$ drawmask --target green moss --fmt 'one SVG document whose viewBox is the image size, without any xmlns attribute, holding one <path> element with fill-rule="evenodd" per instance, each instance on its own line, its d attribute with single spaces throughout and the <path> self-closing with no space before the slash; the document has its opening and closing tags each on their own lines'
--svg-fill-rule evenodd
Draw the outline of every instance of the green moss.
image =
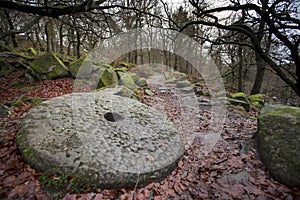
<svg viewBox="0 0 300 200">
<path fill-rule="evenodd" d="M 118 79 L 116 74 L 113 69 L 109 67 L 110 68 L 103 67 L 99 69 L 101 70 L 100 73 L 100 77 L 97 87 L 97 89 L 102 88 L 109 86 L 113 86 L 117 85 Z"/>
<path fill-rule="evenodd" d="M 34 48 L 30 47 L 29 49 L 28 47 L 28 51 L 29 55 L 34 56 L 36 56 L 38 53 L 37 52 Z"/>
<path fill-rule="evenodd" d="M 242 97 L 247 98 L 247 95 L 246 94 L 242 92 L 240 92 L 232 94 L 232 97 L 235 99 L 239 97 Z"/>
<path fill-rule="evenodd" d="M 256 94 L 252 95 L 249 95 L 247 98 L 252 102 L 257 102 L 264 103 L 264 99 L 261 94 Z"/>
<path fill-rule="evenodd" d="M 255 102 L 257 101 L 253 102 L 252 103 L 253 107 L 254 106 L 260 110 L 264 107 L 263 106 L 260 102 Z"/>
<path fill-rule="evenodd" d="M 292 116 L 290 115 L 299 116 L 300 118 L 300 109 L 298 107 L 284 106 L 267 106 L 269 107 L 261 111 L 260 115 L 262 116 L 264 115 L 281 116 Z"/>
</svg>

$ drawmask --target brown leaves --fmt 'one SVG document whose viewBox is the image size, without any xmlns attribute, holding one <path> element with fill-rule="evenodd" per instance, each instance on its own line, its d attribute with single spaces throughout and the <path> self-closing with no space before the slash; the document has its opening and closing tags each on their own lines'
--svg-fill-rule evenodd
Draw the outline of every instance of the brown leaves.
<svg viewBox="0 0 300 200">
<path fill-rule="evenodd" d="M 256 130 L 257 126 L 256 121 L 235 114 L 233 110 L 229 110 L 230 115 L 225 124 L 224 130 L 221 134 L 223 140 L 220 139 L 210 153 L 198 157 L 197 152 L 204 145 L 201 141 L 196 141 L 186 150 L 184 155 L 178 162 L 178 168 L 171 173 L 168 177 L 159 182 L 147 184 L 144 188 L 112 190 L 104 190 L 98 189 L 92 192 L 90 190 L 83 194 L 66 194 L 63 200 L 88 200 L 113 199 L 144 200 L 153 199 L 157 200 L 172 199 L 269 199 L 299 199 L 300 193 L 296 188 L 292 189 L 285 186 L 271 179 L 261 163 L 257 158 L 256 152 L 250 139 Z M 0 142 L 0 197 L 6 199 L 50 199 L 44 192 L 36 178 L 39 175 L 25 163 L 17 152 L 17 147 L 15 141 L 16 134 L 18 130 L 19 117 L 31 108 L 31 104 L 23 104 L 19 107 L 14 107 L 9 117 L 1 119 Z M 39 86 L 26 91 L 26 96 L 32 96 L 44 98 L 50 98 L 72 92 L 72 87 L 73 79 L 67 78 L 50 81 L 37 82 L 31 83 Z M 156 107 L 166 113 L 168 117 L 176 123 L 180 123 L 179 116 L 183 114 L 177 99 L 169 92 L 159 92 L 154 90 L 156 95 L 152 97 L 144 95 L 142 101 L 150 105 L 160 105 Z M 8 77 L 0 79 L 0 102 L 11 100 L 18 98 L 24 90 L 12 88 L 8 81 L 16 79 L 20 80 L 22 72 L 17 72 Z M 199 126 L 194 130 L 205 131 L 209 124 L 210 112 L 205 107 L 200 112 L 202 121 L 195 125 Z M 241 142 L 250 142 L 250 147 L 248 152 L 241 152 Z M 149 155 L 145 157 L 149 162 L 153 162 L 154 158 Z M 192 128 L 195 124 L 187 124 Z M 257 113 L 252 113 L 254 117 Z"/>
</svg>

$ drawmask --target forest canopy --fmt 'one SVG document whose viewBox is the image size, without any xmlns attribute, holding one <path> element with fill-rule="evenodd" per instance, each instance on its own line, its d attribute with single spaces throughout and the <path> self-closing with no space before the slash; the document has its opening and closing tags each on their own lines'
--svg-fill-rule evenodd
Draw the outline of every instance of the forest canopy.
<svg viewBox="0 0 300 200">
<path fill-rule="evenodd" d="M 116 34 L 137 28 L 152 27 L 165 28 L 180 31 L 196 40 L 208 51 L 218 67 L 228 69 L 221 75 L 234 77 L 236 89 L 240 91 L 245 90 L 245 82 L 248 71 L 255 72 L 254 78 L 247 78 L 252 80 L 251 94 L 260 93 L 266 71 L 270 70 L 290 87 L 300 97 L 300 57 L 299 53 L 300 35 L 300 2 L 296 0 L 276 1 L 278 0 L 240 1 L 236 0 L 220 2 L 208 0 L 192 0 L 186 1 L 178 6 L 174 6 L 167 1 L 159 0 L 141 0 L 137 1 L 123 0 L 77 0 L 67 1 L 45 0 L 1 0 L 0 5 L 1 24 L 0 31 L 1 46 L 9 46 L 16 48 L 25 44 L 41 51 L 48 51 L 80 57 L 94 48 L 99 40 L 109 38 Z"/>
</svg>

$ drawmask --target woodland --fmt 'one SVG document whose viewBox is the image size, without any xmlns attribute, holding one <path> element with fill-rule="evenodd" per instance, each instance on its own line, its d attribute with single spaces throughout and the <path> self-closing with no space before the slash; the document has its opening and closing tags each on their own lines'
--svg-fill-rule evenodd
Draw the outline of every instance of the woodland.
<svg viewBox="0 0 300 200">
<path fill-rule="evenodd" d="M 56 56 L 68 67 L 72 63 L 85 58 L 100 42 L 134 29 L 151 27 L 171 30 L 184 34 L 198 43 L 201 47 L 196 54 L 207 53 L 216 65 L 224 82 L 226 93 L 244 93 L 248 95 L 261 95 L 266 103 L 278 103 L 300 107 L 300 2 L 296 0 L 244 0 L 217 1 L 211 0 L 189 0 L 177 1 L 155 0 L 26 0 L 1 0 L 0 5 L 0 103 L 6 114 L 0 115 L 0 199 L 52 199 L 43 187 L 45 183 L 64 188 L 65 196 L 61 199 L 229 199 L 300 199 L 299 188 L 289 187 L 273 179 L 258 158 L 253 138 L 257 128 L 257 118 L 260 108 L 253 106 L 245 110 L 241 107 L 228 107 L 228 114 L 220 138 L 211 152 L 199 159 L 194 153 L 201 143 L 196 141 L 184 151 L 184 156 L 179 159 L 177 168 L 170 175 L 160 182 L 153 182 L 144 187 L 125 188 L 116 190 L 99 188 L 88 188 L 75 189 L 54 174 L 45 174 L 32 168 L 21 156 L 15 141 L 21 118 L 32 108 L 42 101 L 73 92 L 74 81 L 76 77 L 70 75 L 51 79 L 37 76 L 30 67 L 31 63 L 40 56 L 48 52 Z M 203 82 L 200 75 L 186 60 L 170 51 L 159 51 L 155 49 L 138 49 L 124 55 L 115 62 L 110 64 L 123 67 L 145 65 L 149 63 L 158 63 L 184 74 L 192 82 Z M 162 111 L 175 123 L 178 115 L 184 117 L 171 94 L 166 94 L 155 88 L 150 88 L 155 95 L 151 95 L 141 88 L 138 93 L 140 101 L 149 105 L 164 105 Z M 200 107 L 201 122 L 196 128 L 204 131 L 211 117 L 205 106 Z M 198 96 L 204 96 L 209 99 L 207 87 L 203 84 L 195 84 L 194 90 Z M 168 49 L 176 48 L 176 44 L 166 43 Z M 195 125 L 186 123 L 183 128 L 188 129 Z M 228 172 L 239 175 L 235 176 L 224 176 Z M 65 177 L 69 184 L 74 177 Z"/>
</svg>

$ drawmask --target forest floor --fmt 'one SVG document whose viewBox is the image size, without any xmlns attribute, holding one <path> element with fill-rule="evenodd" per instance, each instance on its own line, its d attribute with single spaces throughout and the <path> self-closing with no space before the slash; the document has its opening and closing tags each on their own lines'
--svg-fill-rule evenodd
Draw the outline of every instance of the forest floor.
<svg viewBox="0 0 300 200">
<path fill-rule="evenodd" d="M 289 188 L 272 179 L 259 160 L 254 146 L 253 135 L 258 127 L 255 118 L 258 112 L 252 111 L 246 115 L 233 108 L 229 107 L 223 133 L 214 147 L 208 154 L 200 156 L 198 150 L 202 148 L 201 137 L 186 148 L 184 155 L 178 162 L 178 167 L 170 175 L 160 182 L 151 183 L 142 188 L 137 188 L 114 190 L 99 189 L 95 190 L 87 190 L 81 194 L 69 194 L 67 187 L 64 200 L 85 199 L 153 199 L 157 200 L 164 199 L 289 199 L 300 199 L 300 191 L 296 188 Z M 0 199 L 52 199 L 46 193 L 38 180 L 41 173 L 37 172 L 24 162 L 18 151 L 15 141 L 20 119 L 33 105 L 29 103 L 24 103 L 18 107 L 13 107 L 8 117 L 0 119 L 0 195 Z M 0 79 L 0 103 L 2 103 L 16 99 L 22 96 L 46 98 L 51 98 L 72 92 L 73 78 L 66 78 L 48 81 L 25 83 L 25 87 L 16 87 L 16 83 L 24 81 L 24 71 L 18 71 Z M 158 88 L 152 88 L 156 95 L 152 97 L 144 95 L 142 101 L 155 107 L 166 113 L 168 117 L 176 123 L 180 123 L 177 116 L 184 117 L 184 113 L 174 96 L 170 90 L 163 91 Z M 182 130 L 197 126 L 199 132 L 204 131 L 208 125 L 210 117 L 209 109 L 203 105 L 199 111 L 199 123 L 195 125 L 191 120 L 187 120 L 182 125 Z"/>
</svg>

